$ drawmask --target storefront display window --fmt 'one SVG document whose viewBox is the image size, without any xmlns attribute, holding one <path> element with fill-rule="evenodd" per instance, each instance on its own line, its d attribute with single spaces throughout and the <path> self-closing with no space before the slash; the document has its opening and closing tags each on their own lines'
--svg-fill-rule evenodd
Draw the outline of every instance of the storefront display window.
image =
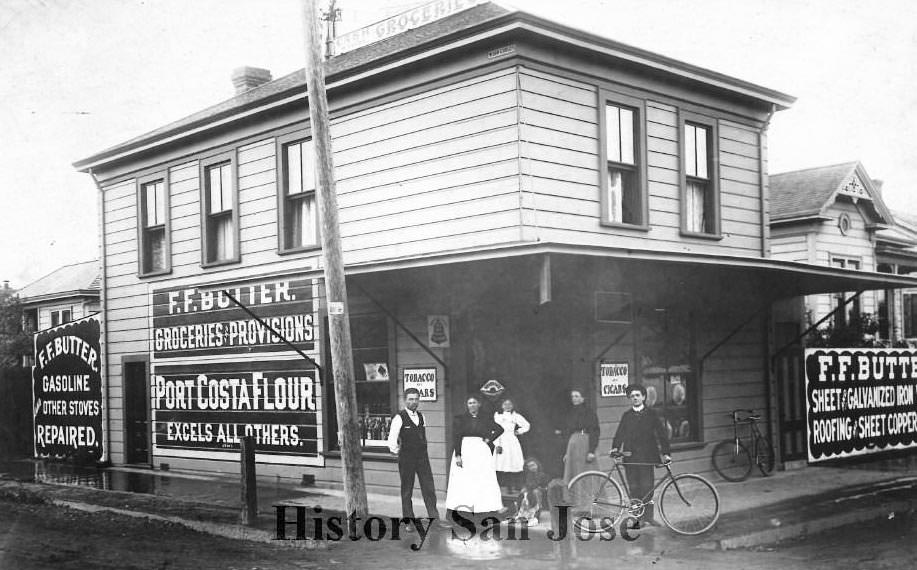
<svg viewBox="0 0 917 570">
<path fill-rule="evenodd" d="M 640 311 L 640 341 L 639 345 L 642 383 L 647 389 L 647 405 L 655 409 L 663 420 L 671 442 L 695 441 L 699 438 L 698 421 L 698 380 L 695 372 L 693 324 L 689 314 L 675 309 L 645 308 Z"/>
<path fill-rule="evenodd" d="M 389 327 L 387 319 L 382 315 L 353 315 L 350 319 L 357 404 L 361 434 L 364 446 L 371 447 L 385 446 L 394 410 L 392 403 L 392 384 L 394 375 L 391 370 L 392 362 L 389 344 Z M 337 431 L 336 417 L 330 417 L 329 425 Z M 328 407 L 329 415 L 335 416 L 336 406 L 332 405 Z M 333 377 L 329 368 L 326 376 L 329 380 Z M 330 440 L 336 443 L 337 437 Z M 325 360 L 330 364 L 330 357 Z"/>
</svg>

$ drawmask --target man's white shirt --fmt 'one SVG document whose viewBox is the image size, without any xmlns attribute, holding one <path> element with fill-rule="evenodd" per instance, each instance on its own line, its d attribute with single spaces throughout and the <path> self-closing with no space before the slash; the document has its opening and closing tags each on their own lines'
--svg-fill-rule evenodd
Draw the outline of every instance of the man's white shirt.
<svg viewBox="0 0 917 570">
<path fill-rule="evenodd" d="M 401 414 L 399 413 L 394 416 L 391 423 L 387 443 L 391 453 L 396 454 L 398 453 L 400 448 L 398 444 L 398 440 L 403 423 Z M 415 426 L 419 426 L 420 418 L 418 412 L 405 408 L 404 410 Z"/>
</svg>

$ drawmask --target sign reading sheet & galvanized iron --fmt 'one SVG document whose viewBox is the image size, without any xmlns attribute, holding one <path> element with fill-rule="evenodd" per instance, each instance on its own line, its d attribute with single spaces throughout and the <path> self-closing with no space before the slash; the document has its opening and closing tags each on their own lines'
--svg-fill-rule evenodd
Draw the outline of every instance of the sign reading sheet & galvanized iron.
<svg viewBox="0 0 917 570">
<path fill-rule="evenodd" d="M 164 289 L 152 291 L 153 368 L 152 397 L 155 454 L 161 456 L 234 459 L 243 436 L 254 436 L 258 462 L 322 465 L 321 388 L 316 368 L 292 348 L 290 344 L 318 362 L 317 286 L 312 279 L 292 277 L 252 280 L 214 286 Z"/>
<path fill-rule="evenodd" d="M 86 461 L 98 461 L 103 459 L 103 409 L 100 336 L 101 319 L 95 315 L 35 333 L 34 334 L 34 365 L 32 369 L 35 455 L 41 457 L 74 457 Z"/>
<path fill-rule="evenodd" d="M 807 349 L 805 355 L 808 444 L 809 461 L 814 462 L 892 450 L 917 447 L 917 351 L 906 349 L 863 349 Z"/>
</svg>

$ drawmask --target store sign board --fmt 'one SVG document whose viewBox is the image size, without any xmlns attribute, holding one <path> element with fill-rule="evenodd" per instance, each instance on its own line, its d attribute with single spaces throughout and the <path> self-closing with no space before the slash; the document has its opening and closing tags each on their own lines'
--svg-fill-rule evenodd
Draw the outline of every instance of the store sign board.
<svg viewBox="0 0 917 570">
<path fill-rule="evenodd" d="M 307 366 L 302 361 L 265 361 L 259 362 L 208 363 L 181 365 L 160 365 L 153 367 L 152 400 L 155 445 L 159 449 L 189 449 L 203 451 L 237 451 L 240 447 L 240 437 L 248 435 L 254 436 L 257 453 L 318 457 L 320 447 L 320 433 L 321 393 L 315 369 Z"/>
<path fill-rule="evenodd" d="M 312 279 L 298 278 L 252 280 L 216 286 L 160 289 L 152 292 L 153 316 L 153 328 L 152 351 L 155 359 L 189 357 L 207 355 L 262 353 L 291 350 L 284 338 L 300 350 L 308 352 L 316 349 L 317 329 L 315 311 L 317 306 L 316 285 Z M 256 318 L 232 301 L 233 297 L 246 307 Z"/>
<path fill-rule="evenodd" d="M 885 451 L 917 447 L 917 351 L 904 349 L 806 349 L 805 354 L 807 433 L 808 460 L 812 462 L 856 456 Z"/>
<path fill-rule="evenodd" d="M 618 396 L 622 397 L 626 396 L 625 390 L 629 383 L 629 364 L 626 362 L 614 362 L 602 361 L 600 364 L 600 393 L 601 397 L 614 397 Z"/>
<path fill-rule="evenodd" d="M 39 457 L 78 457 L 84 460 L 101 460 L 103 456 L 103 426 L 104 400 L 102 395 L 101 352 L 100 334 L 102 321 L 98 315 L 88 317 L 36 333 L 33 338 L 35 363 L 32 367 L 34 438 L 35 455 Z"/>
<path fill-rule="evenodd" d="M 420 392 L 420 401 L 437 401 L 437 387 L 436 368 L 407 368 L 403 370 L 403 389 L 414 388 Z"/>
</svg>

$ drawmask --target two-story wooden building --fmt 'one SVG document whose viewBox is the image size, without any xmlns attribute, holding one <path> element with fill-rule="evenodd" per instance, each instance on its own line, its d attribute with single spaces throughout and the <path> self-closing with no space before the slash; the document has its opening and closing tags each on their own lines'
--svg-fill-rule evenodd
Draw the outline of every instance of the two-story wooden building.
<svg viewBox="0 0 917 570">
<path fill-rule="evenodd" d="M 599 413 L 604 451 L 627 404 L 620 392 L 622 382 L 641 382 L 651 388 L 650 401 L 666 418 L 679 460 L 692 461 L 686 468 L 708 470 L 710 446 L 730 430 L 727 412 L 736 407 L 773 410 L 775 398 L 769 373 L 770 305 L 777 298 L 855 288 L 884 279 L 876 274 L 769 259 L 766 128 L 771 115 L 794 101 L 782 93 L 486 2 L 328 59 L 326 71 L 360 407 L 364 420 L 366 478 L 371 487 L 397 489 L 397 467 L 382 444 L 406 378 L 432 388 L 424 405 L 437 487 L 444 490 L 451 417 L 463 409 L 465 395 L 496 379 L 534 425 L 523 444 L 556 469 L 563 445 L 552 433 L 564 414 L 569 387 L 581 386 Z M 320 250 L 317 245 L 312 159 L 304 72 L 270 81 L 261 72 L 240 74 L 241 92 L 231 99 L 80 161 L 75 167 L 94 176 L 101 190 L 104 332 L 111 461 L 214 471 L 236 471 L 236 435 L 253 432 L 259 439 L 259 472 L 299 479 L 304 473 L 327 485 L 341 481 L 332 390 L 329 382 Z M 236 298 L 324 368 L 323 375 L 232 300 Z"/>
</svg>

